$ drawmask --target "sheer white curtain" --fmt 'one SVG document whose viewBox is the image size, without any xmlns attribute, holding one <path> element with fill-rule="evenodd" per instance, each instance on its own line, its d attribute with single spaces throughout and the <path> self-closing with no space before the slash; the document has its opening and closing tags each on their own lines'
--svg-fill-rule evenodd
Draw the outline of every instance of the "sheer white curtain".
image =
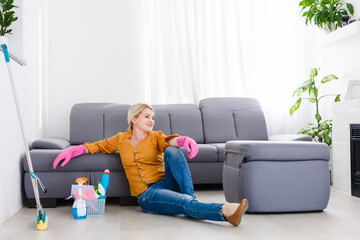
<svg viewBox="0 0 360 240">
<path fill-rule="evenodd" d="M 303 112 L 290 118 L 288 109 L 296 100 L 291 96 L 294 89 L 308 77 L 308 73 L 317 61 L 315 34 L 311 29 L 306 27 L 299 15 L 298 1 L 279 0 L 275 2 L 262 0 L 149 0 L 145 18 L 146 34 L 146 72 L 145 76 L 148 92 L 147 101 L 153 104 L 172 103 L 193 103 L 197 104 L 200 99 L 208 97 L 254 97 L 260 101 L 264 110 L 268 125 L 269 134 L 286 133 L 294 132 L 309 121 L 309 114 Z"/>
</svg>

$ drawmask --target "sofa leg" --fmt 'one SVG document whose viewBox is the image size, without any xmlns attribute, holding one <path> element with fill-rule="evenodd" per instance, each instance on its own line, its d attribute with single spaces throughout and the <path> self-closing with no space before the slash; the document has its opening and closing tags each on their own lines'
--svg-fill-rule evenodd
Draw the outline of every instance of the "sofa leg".
<svg viewBox="0 0 360 240">
<path fill-rule="evenodd" d="M 120 197 L 120 205 L 123 206 L 136 206 L 138 205 L 137 198 L 135 197 Z"/>
<path fill-rule="evenodd" d="M 41 199 L 41 204 L 43 208 L 56 208 L 57 204 L 56 203 L 56 198 L 49 198 L 45 199 Z M 27 202 L 27 206 L 30 208 L 36 208 L 36 200 L 34 199 L 28 199 Z"/>
</svg>

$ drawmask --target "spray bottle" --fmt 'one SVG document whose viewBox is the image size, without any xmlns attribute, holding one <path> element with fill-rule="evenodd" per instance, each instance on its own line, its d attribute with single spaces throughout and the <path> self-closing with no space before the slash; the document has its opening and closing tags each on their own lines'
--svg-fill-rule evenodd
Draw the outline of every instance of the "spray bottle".
<svg viewBox="0 0 360 240">
<path fill-rule="evenodd" d="M 105 199 L 106 194 L 109 183 L 109 179 L 110 171 L 107 169 L 105 169 L 105 170 L 102 177 L 101 182 L 101 184 L 98 184 L 99 190 L 100 191 L 101 195 L 99 198 L 100 199 Z M 101 192 L 101 188 L 105 189 L 104 190 L 104 193 Z"/>
<path fill-rule="evenodd" d="M 98 198 L 99 200 L 101 196 L 105 196 L 105 190 L 99 181 L 97 182 L 97 186 L 93 187 L 95 188 L 95 193 L 97 200 Z M 105 199 L 103 198 L 101 198 L 101 199 Z"/>
<path fill-rule="evenodd" d="M 78 193 L 73 205 L 72 210 L 73 215 L 74 219 L 85 219 L 87 216 L 87 207 L 86 202 L 83 198 L 82 200 L 82 189 L 84 182 L 86 186 L 86 184 L 87 178 L 77 178 L 76 181 L 78 184 Z"/>
</svg>

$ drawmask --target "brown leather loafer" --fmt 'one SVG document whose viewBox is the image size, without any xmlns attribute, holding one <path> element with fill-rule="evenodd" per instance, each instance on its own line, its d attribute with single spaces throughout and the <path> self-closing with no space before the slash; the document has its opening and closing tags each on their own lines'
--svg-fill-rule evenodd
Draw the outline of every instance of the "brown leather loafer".
<svg viewBox="0 0 360 240">
<path fill-rule="evenodd" d="M 243 199 L 240 204 L 236 210 L 231 216 L 225 217 L 226 220 L 230 223 L 235 226 L 238 226 L 240 224 L 241 220 L 242 217 L 247 210 L 249 206 L 247 199 Z"/>
</svg>

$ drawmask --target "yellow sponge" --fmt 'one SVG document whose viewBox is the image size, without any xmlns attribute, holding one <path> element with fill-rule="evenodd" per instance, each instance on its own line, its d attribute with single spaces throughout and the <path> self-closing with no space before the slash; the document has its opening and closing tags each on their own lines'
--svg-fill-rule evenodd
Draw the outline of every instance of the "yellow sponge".
<svg viewBox="0 0 360 240">
<path fill-rule="evenodd" d="M 46 215 L 45 221 L 44 223 L 42 219 L 40 220 L 39 221 L 37 225 L 37 229 L 40 231 L 43 231 L 47 229 L 48 225 L 48 218 Z"/>
</svg>

